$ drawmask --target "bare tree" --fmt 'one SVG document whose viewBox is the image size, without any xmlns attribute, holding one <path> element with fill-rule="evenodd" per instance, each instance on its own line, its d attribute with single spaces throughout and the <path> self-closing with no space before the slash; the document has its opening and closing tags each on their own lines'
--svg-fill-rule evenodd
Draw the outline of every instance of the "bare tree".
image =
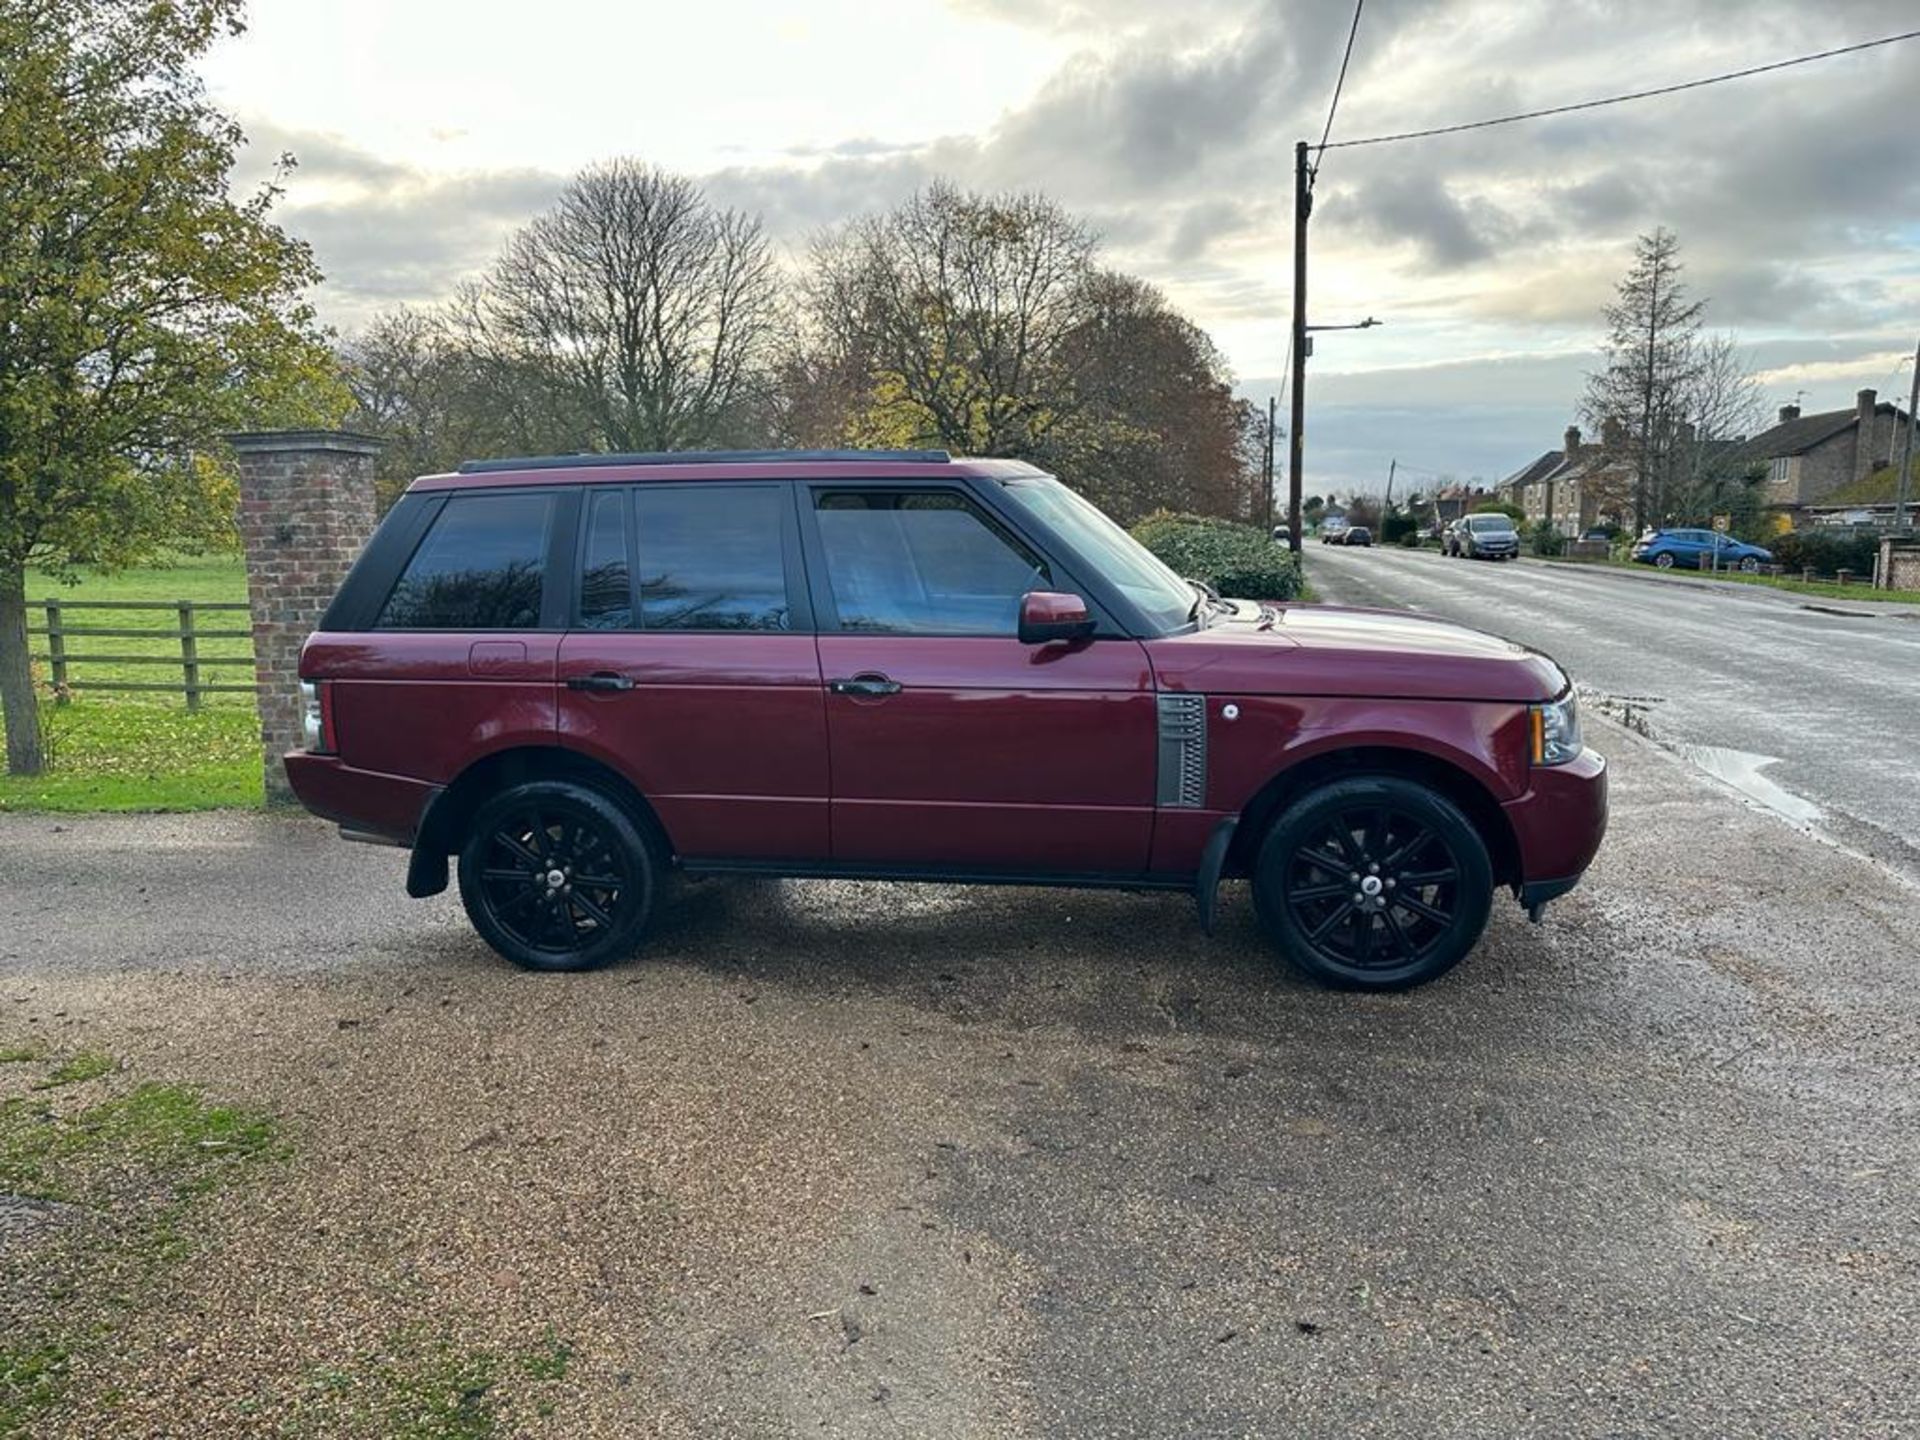
<svg viewBox="0 0 1920 1440">
<path fill-rule="evenodd" d="M 1094 242 L 1088 229 L 1041 195 L 982 196 L 934 184 L 885 215 L 852 223 L 816 241 L 807 299 L 815 344 L 827 354 L 824 369 L 848 366 L 869 378 L 867 430 L 986 455 L 1042 454 L 1054 429 L 1078 402 L 1062 347 L 1087 314 Z"/>
<path fill-rule="evenodd" d="M 724 442 L 756 402 L 768 373 L 782 309 L 773 257 L 757 217 L 713 207 L 691 181 L 624 158 L 589 168 L 572 181 L 553 208 L 516 234 L 486 277 L 454 305 L 453 320 L 487 377 L 533 378 L 544 392 L 544 414 L 523 416 L 531 430 L 579 425 L 590 443 L 612 450 L 680 449 Z"/>
<path fill-rule="evenodd" d="M 1762 391 L 1734 337 L 1720 334 L 1697 337 L 1677 410 L 1679 417 L 1665 492 L 1663 514 L 1700 523 L 1719 513 L 1752 509 L 1750 462 L 1739 458 L 1737 441 L 1756 428 L 1764 412 Z"/>
</svg>

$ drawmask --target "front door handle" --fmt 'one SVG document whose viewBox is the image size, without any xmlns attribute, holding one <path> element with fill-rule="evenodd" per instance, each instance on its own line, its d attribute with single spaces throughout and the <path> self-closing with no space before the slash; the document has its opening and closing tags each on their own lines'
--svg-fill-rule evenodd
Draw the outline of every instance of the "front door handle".
<svg viewBox="0 0 1920 1440">
<path fill-rule="evenodd" d="M 627 691 L 634 688 L 635 682 L 631 677 L 613 672 L 596 672 L 586 675 L 569 677 L 566 682 L 567 688 L 578 691 L 603 692 Z"/>
<path fill-rule="evenodd" d="M 867 673 L 850 678 L 834 679 L 829 682 L 829 688 L 833 693 L 861 697 L 879 697 L 899 693 L 903 688 L 901 684 L 882 674 Z"/>
</svg>

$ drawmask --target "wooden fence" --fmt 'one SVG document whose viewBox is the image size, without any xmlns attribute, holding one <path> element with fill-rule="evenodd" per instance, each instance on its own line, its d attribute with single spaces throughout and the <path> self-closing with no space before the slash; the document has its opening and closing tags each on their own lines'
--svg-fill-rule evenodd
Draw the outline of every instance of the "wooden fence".
<svg viewBox="0 0 1920 1440">
<path fill-rule="evenodd" d="M 45 625 L 28 625 L 29 636 L 45 637 L 46 647 L 32 658 L 47 663 L 57 702 L 63 705 L 75 691 L 176 693 L 184 695 L 188 709 L 199 710 L 203 695 L 219 693 L 255 693 L 251 674 L 244 684 L 205 679 L 203 672 L 221 667 L 254 667 L 250 644 L 247 654 L 201 654 L 200 641 L 252 639 L 251 625 L 222 627 L 220 617 L 234 613 L 246 615 L 250 606 L 243 602 L 72 601 L 51 599 L 32 603 L 45 617 Z M 126 653 L 138 647 L 122 646 L 118 653 L 72 648 L 73 641 L 145 641 L 162 643 L 141 653 Z M 121 667 L 132 667 L 135 675 L 147 673 L 137 667 L 167 667 L 178 671 L 180 679 L 154 680 L 127 679 Z M 159 625 L 113 624 L 117 619 L 133 620 L 127 612 L 145 612 L 163 617 Z M 72 612 L 105 612 L 103 624 L 84 623 L 96 617 L 82 614 L 80 626 L 69 623 Z M 201 615 L 216 614 L 213 629 L 200 624 Z"/>
</svg>

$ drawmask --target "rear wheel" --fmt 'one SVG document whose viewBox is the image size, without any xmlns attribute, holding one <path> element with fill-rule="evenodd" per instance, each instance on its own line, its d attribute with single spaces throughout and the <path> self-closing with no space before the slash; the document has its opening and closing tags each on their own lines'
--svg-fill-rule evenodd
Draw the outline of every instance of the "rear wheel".
<svg viewBox="0 0 1920 1440">
<path fill-rule="evenodd" d="M 1446 796 L 1415 782 L 1390 775 L 1336 781 L 1295 801 L 1273 824 L 1256 859 L 1254 897 L 1262 921 L 1295 967 L 1326 984 L 1352 989 L 1399 990 L 1422 984 L 1446 972 L 1470 952 L 1484 930 L 1491 904 L 1492 871 L 1485 845 L 1471 823 Z"/>
<path fill-rule="evenodd" d="M 526 969 L 580 972 L 630 955 L 638 944 L 658 891 L 661 860 L 627 810 L 599 790 L 570 781 L 533 781 L 507 788 L 479 808 L 459 860 L 460 895 L 476 931 L 501 955 Z"/>
</svg>

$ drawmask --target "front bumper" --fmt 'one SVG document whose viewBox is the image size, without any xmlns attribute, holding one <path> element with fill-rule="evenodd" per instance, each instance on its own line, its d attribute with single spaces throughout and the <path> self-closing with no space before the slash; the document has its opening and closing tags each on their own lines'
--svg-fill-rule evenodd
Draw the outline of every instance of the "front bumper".
<svg viewBox="0 0 1920 1440">
<path fill-rule="evenodd" d="M 1607 765 L 1604 756 L 1585 748 L 1579 757 L 1563 765 L 1534 767 L 1527 793 L 1502 805 L 1517 843 L 1519 867 L 1516 894 L 1528 909 L 1563 895 L 1576 885 L 1598 851 L 1606 832 L 1608 813 Z"/>
</svg>

